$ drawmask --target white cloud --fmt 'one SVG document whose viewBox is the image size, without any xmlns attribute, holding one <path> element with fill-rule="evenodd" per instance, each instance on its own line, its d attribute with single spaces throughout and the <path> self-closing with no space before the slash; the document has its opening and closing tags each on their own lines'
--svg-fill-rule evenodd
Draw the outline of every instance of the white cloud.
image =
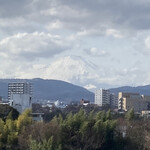
<svg viewBox="0 0 150 150">
<path fill-rule="evenodd" d="M 150 37 L 147 37 L 145 40 L 145 47 L 148 49 L 150 49 Z"/>
<path fill-rule="evenodd" d="M 116 38 L 122 38 L 124 36 L 120 33 L 121 32 L 115 29 L 107 29 L 106 31 L 106 35 L 115 37 Z"/>
<path fill-rule="evenodd" d="M 52 35 L 48 33 L 42 33 L 44 32 L 38 33 L 40 32 L 36 32 L 32 33 L 19 33 L 15 35 L 5 38 L 4 39 L 0 41 L 0 56 L 3 57 L 8 57 L 11 59 L 16 58 L 21 59 L 23 58 L 33 60 L 37 58 L 46 58 L 51 57 L 62 52 L 63 52 L 69 48 L 69 45 L 67 41 L 65 41 L 65 39 L 61 37 L 56 35 Z"/>
<path fill-rule="evenodd" d="M 59 29 L 63 28 L 63 24 L 58 20 L 56 20 L 56 21 L 48 23 L 46 26 L 46 29 L 51 30 L 55 29 Z"/>
<path fill-rule="evenodd" d="M 96 83 L 99 76 L 95 73 L 93 75 L 94 69 L 88 63 L 81 58 L 73 56 L 65 56 L 67 57 L 59 58 L 48 65 L 48 63 L 42 63 L 28 62 L 16 63 L 9 60 L 8 63 L 5 63 L 5 70 L 3 68 L 4 76 L 2 77 L 7 78 L 11 77 L 10 76 L 14 78 L 36 78 L 38 77 L 46 79 L 54 79 L 61 80 L 73 83 L 78 85 L 82 85 L 83 86 L 88 84 L 90 79 L 91 84 L 94 80 Z M 0 71 L 2 68 L 2 66 L 0 66 Z M 7 71 L 6 70 L 9 70 L 9 72 Z"/>
<path fill-rule="evenodd" d="M 108 56 L 109 55 L 108 52 L 104 51 L 105 50 L 100 50 L 94 47 L 93 47 L 89 49 L 85 49 L 84 52 L 86 52 L 88 55 L 97 57 L 102 56 Z"/>
<path fill-rule="evenodd" d="M 81 35 L 81 37 L 84 36 L 91 36 L 95 35 L 93 36 L 98 35 L 104 35 L 105 33 L 105 28 L 100 26 L 98 30 L 98 27 L 94 28 L 96 27 L 87 29 L 82 29 L 79 31 L 78 31 L 76 35 L 80 37 Z"/>
<path fill-rule="evenodd" d="M 97 88 L 95 85 L 89 84 L 83 87 L 89 90 L 93 90 Z"/>
<path fill-rule="evenodd" d="M 108 88 L 114 86 L 130 85 L 134 86 L 147 83 L 149 80 L 149 76 L 150 75 L 145 72 L 141 71 L 141 69 L 135 66 L 134 66 L 130 68 L 122 68 L 106 67 L 102 67 L 102 63 L 94 68 L 91 64 L 83 59 L 83 57 L 67 56 L 64 57 L 59 57 L 50 62 L 49 60 L 48 60 L 44 62 L 27 61 L 29 62 L 21 61 L 23 62 L 10 60 L 9 58 L 5 63 L 4 58 L 0 60 L 1 65 L 2 63 L 4 64 L 0 66 L 0 77 L 3 78 L 35 78 L 54 79 L 61 80 L 73 83 L 84 87 L 90 90 L 94 90 L 96 88 Z"/>
</svg>

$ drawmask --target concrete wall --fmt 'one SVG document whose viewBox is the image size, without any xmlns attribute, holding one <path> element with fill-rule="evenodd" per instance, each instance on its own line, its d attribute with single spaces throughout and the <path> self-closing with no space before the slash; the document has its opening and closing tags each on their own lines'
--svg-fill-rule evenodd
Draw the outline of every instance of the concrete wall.
<svg viewBox="0 0 150 150">
<path fill-rule="evenodd" d="M 31 108 L 32 104 L 32 98 L 30 94 L 13 94 L 12 92 L 11 97 L 11 103 L 12 107 L 13 107 L 19 111 L 21 114 L 25 109 L 30 108 Z"/>
</svg>

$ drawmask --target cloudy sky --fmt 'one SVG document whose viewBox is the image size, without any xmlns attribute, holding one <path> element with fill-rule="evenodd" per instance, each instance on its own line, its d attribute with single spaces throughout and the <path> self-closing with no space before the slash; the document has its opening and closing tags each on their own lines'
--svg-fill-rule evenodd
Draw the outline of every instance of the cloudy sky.
<svg viewBox="0 0 150 150">
<path fill-rule="evenodd" d="M 0 78 L 34 78 L 55 79 L 62 80 L 91 89 L 96 88 L 107 88 L 127 85 L 134 86 L 150 84 L 150 0 L 77 0 L 0 0 Z"/>
</svg>

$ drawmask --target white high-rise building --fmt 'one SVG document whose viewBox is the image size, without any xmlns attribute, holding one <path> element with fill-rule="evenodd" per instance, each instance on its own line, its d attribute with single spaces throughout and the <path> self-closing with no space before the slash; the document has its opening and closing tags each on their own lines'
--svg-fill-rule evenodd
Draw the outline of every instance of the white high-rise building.
<svg viewBox="0 0 150 150">
<path fill-rule="evenodd" d="M 110 91 L 109 90 L 101 89 L 97 89 L 95 93 L 95 104 L 99 105 L 100 106 L 104 106 L 102 105 L 109 104 L 110 106 Z"/>
<path fill-rule="evenodd" d="M 29 108 L 31 108 L 32 102 L 32 87 L 31 83 L 26 82 L 22 83 L 14 82 L 16 83 L 9 83 L 8 86 L 8 99 L 10 102 L 10 106 L 11 106 L 16 109 L 21 113 L 26 109 Z"/>
<path fill-rule="evenodd" d="M 8 100 L 10 100 L 11 96 L 11 94 L 27 94 L 32 95 L 32 84 L 28 82 L 11 82 L 13 83 L 9 83 L 8 86 Z"/>
<path fill-rule="evenodd" d="M 105 89 L 104 89 L 100 88 L 102 89 L 97 89 L 95 93 L 95 104 L 100 105 L 98 106 L 103 106 L 107 104 L 110 105 L 111 108 L 118 108 L 118 96 L 117 96 L 114 94 L 110 93 L 110 91 Z"/>
</svg>

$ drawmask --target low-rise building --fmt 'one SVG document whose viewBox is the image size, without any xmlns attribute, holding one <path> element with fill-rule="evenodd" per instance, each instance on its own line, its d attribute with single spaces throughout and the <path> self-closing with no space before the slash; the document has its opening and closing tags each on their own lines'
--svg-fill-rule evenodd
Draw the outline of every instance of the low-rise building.
<svg viewBox="0 0 150 150">
<path fill-rule="evenodd" d="M 150 117 L 150 110 L 145 110 L 141 112 L 141 114 L 144 118 L 144 115 L 146 117 Z"/>
<path fill-rule="evenodd" d="M 34 113 L 30 114 L 32 115 L 32 120 L 34 121 L 38 121 L 42 122 L 43 120 L 44 113 Z"/>
<path fill-rule="evenodd" d="M 135 112 L 137 112 L 141 113 L 142 110 L 149 110 L 150 108 L 150 96 L 147 96 L 141 95 L 138 93 L 129 93 L 119 92 L 118 95 L 118 109 L 120 110 L 127 111 L 132 108 L 133 108 Z"/>
<path fill-rule="evenodd" d="M 91 103 L 89 102 L 91 101 L 82 99 L 80 101 L 80 105 L 85 105 L 85 106 Z"/>
</svg>

